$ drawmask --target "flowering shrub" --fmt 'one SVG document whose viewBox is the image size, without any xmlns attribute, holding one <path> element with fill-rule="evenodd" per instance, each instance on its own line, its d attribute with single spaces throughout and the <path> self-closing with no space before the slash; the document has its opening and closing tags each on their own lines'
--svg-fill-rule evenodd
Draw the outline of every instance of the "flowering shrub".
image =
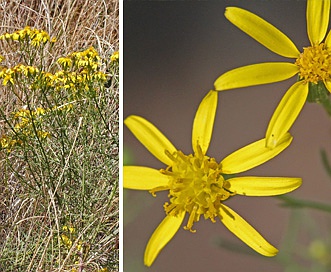
<svg viewBox="0 0 331 272">
<path fill-rule="evenodd" d="M 116 230 L 118 225 L 114 209 L 117 205 L 118 134 L 118 93 L 116 85 L 105 86 L 108 80 L 118 73 L 118 61 L 109 61 L 110 55 L 101 57 L 96 49 L 92 47 L 47 61 L 45 56 L 50 55 L 56 40 L 43 30 L 27 27 L 23 29 L 1 35 L 0 40 L 13 48 L 12 54 L 18 54 L 21 62 L 11 65 L 5 55 L 1 57 L 0 82 L 4 97 L 0 105 L 0 116 L 2 124 L 0 139 L 0 155 L 4 162 L 2 166 L 3 175 L 2 180 L 13 185 L 5 187 L 18 204 L 37 203 L 39 208 L 26 207 L 24 215 L 16 215 L 23 221 L 5 236 L 4 246 L 0 255 L 0 270 L 10 264 L 14 271 L 24 271 L 55 268 L 61 271 L 88 269 L 95 271 L 110 268 L 117 262 L 116 241 L 118 232 L 110 230 Z M 6 216 L 10 216 L 13 206 L 7 206 Z M 27 234 L 17 238 L 16 233 Z M 35 220 L 24 220 L 25 216 Z M 75 221 L 75 228 L 70 223 Z M 15 256 L 16 252 L 24 252 Z M 37 245 L 42 240 L 42 246 Z"/>
</svg>

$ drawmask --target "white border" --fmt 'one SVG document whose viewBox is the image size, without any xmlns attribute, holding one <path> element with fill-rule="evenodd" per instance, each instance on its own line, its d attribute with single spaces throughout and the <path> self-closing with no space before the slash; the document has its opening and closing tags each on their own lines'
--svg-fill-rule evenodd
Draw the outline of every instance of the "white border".
<svg viewBox="0 0 331 272">
<path fill-rule="evenodd" d="M 124 54 L 123 49 L 123 1 L 119 0 L 119 189 L 119 247 L 119 271 L 124 271 L 123 264 L 123 189 L 122 178 L 123 174 L 122 170 L 123 162 L 123 58 Z"/>
</svg>

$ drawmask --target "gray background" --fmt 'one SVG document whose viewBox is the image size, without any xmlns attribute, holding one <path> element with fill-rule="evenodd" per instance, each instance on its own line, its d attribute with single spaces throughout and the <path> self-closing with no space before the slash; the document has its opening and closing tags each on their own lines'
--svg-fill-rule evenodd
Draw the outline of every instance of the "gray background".
<svg viewBox="0 0 331 272">
<path fill-rule="evenodd" d="M 199 2 L 148 2 L 124 1 L 124 118 L 132 114 L 141 115 L 155 124 L 177 147 L 187 154 L 192 153 L 191 140 L 192 122 L 197 108 L 202 98 L 213 86 L 214 80 L 227 70 L 249 64 L 270 61 L 295 61 L 276 55 L 246 35 L 225 19 L 224 12 L 226 6 L 238 6 L 249 10 L 263 17 L 281 30 L 292 39 L 300 50 L 310 44 L 306 32 L 306 1 L 221 1 Z M 155 199 L 148 192 L 125 191 L 124 202 L 124 268 L 126 272 L 133 271 L 243 271 L 285 271 L 286 258 L 292 256 L 288 247 L 283 248 L 290 223 L 293 218 L 289 209 L 281 207 L 281 200 L 269 197 L 234 197 L 225 203 L 236 211 L 257 229 L 264 237 L 281 250 L 281 255 L 276 258 L 261 257 L 243 244 L 226 229 L 219 220 L 214 224 L 201 218 L 193 227 L 198 231 L 194 234 L 181 229 L 160 254 L 151 268 L 143 267 L 143 255 L 147 241 L 164 216 L 163 204 L 167 199 L 166 193 L 159 193 Z M 331 183 L 321 163 L 319 152 L 323 147 L 330 155 L 330 120 L 322 108 L 315 104 L 306 104 L 298 119 L 291 130 L 294 140 L 290 147 L 273 160 L 246 173 L 247 175 L 303 177 L 303 186 L 291 196 L 314 200 L 330 202 Z M 292 78 L 284 82 L 226 91 L 219 94 L 219 102 L 213 136 L 208 155 L 220 160 L 239 148 L 263 137 L 273 111 L 288 88 L 296 81 Z M 130 152 L 131 164 L 162 168 L 163 164 L 151 155 L 132 135 L 124 126 L 124 145 Z M 308 224 L 315 222 L 320 230 L 312 236 L 323 237 L 323 230 L 330 226 L 329 214 L 308 211 Z M 294 243 L 294 255 L 301 255 L 295 250 L 306 250 L 312 238 L 305 234 L 307 226 L 303 223 L 298 227 L 302 237 Z M 248 254 L 228 250 L 218 246 L 219 239 L 225 239 L 236 244 Z M 300 256 L 298 263 L 304 262 Z"/>
</svg>

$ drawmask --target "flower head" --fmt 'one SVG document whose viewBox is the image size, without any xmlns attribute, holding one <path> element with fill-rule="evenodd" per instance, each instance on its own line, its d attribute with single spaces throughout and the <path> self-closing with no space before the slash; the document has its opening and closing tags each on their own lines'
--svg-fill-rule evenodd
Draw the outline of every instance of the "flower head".
<svg viewBox="0 0 331 272">
<path fill-rule="evenodd" d="M 113 52 L 114 53 L 110 56 L 110 60 L 113 62 L 117 62 L 116 61 L 118 62 L 119 58 L 119 53 L 120 52 L 117 51 Z"/>
<path fill-rule="evenodd" d="M 188 155 L 175 148 L 171 142 L 152 124 L 141 117 L 132 115 L 126 118 L 125 124 L 143 145 L 157 158 L 167 166 L 163 169 L 159 170 L 146 167 L 134 166 L 124 166 L 124 187 L 129 189 L 148 190 L 154 195 L 159 191 L 168 191 L 169 200 L 164 206 L 166 217 L 157 228 L 147 244 L 144 261 L 147 266 L 151 265 L 161 250 L 174 236 L 183 222 L 185 214 L 189 215 L 188 220 L 184 229 L 194 232 L 193 224 L 199 220 L 201 216 L 214 222 L 219 218 L 228 229 L 244 242 L 262 255 L 273 256 L 279 251 L 270 244 L 251 226 L 235 212 L 224 204 L 227 199 L 236 195 L 259 196 L 268 196 L 286 193 L 298 188 L 301 184 L 301 178 L 259 177 L 248 176 L 244 177 L 234 177 L 228 178 L 230 174 L 240 173 L 260 165 L 274 157 L 291 144 L 292 138 L 289 133 L 285 134 L 277 146 L 273 149 L 267 148 L 265 144 L 266 139 L 262 139 L 244 147 L 229 155 L 219 163 L 213 158 L 206 155 L 211 138 L 218 100 L 216 91 L 210 91 L 202 101 L 197 111 L 194 121 L 192 135 L 192 143 L 193 153 Z"/>
<path fill-rule="evenodd" d="M 32 28 L 28 27 L 27 25 L 24 29 L 18 30 L 12 33 L 7 33 L 0 35 L 0 40 L 3 39 L 17 41 L 25 41 L 31 43 L 32 46 L 37 47 L 38 47 L 45 44 L 49 41 L 51 40 L 51 43 L 54 43 L 56 41 L 55 38 L 50 39 L 49 34 L 45 31 Z"/>
<path fill-rule="evenodd" d="M 221 91 L 236 88 L 276 82 L 287 79 L 297 74 L 300 81 L 290 87 L 274 113 L 266 133 L 267 142 L 267 146 L 272 147 L 276 146 L 279 140 L 290 128 L 299 114 L 307 99 L 309 88 L 317 84 L 324 84 L 328 91 L 331 92 L 331 34 L 329 33 L 325 39 L 329 21 L 330 7 L 330 0 L 317 1 L 313 0 L 307 0 L 307 32 L 311 45 L 304 48 L 301 53 L 290 39 L 283 33 L 265 20 L 254 14 L 246 10 L 235 7 L 228 7 L 225 12 L 226 18 L 236 26 L 273 52 L 281 56 L 294 59 L 294 62 L 276 62 L 255 64 L 242 67 L 229 71 L 220 76 L 215 82 L 215 89 Z"/>
</svg>

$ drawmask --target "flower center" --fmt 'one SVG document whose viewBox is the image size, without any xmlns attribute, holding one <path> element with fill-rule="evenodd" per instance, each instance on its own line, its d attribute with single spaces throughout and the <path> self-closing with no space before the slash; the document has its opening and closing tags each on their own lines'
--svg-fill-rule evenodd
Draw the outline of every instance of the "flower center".
<svg viewBox="0 0 331 272">
<path fill-rule="evenodd" d="M 187 224 L 184 228 L 194 233 L 196 231 L 192 229 L 193 223 L 199 221 L 200 216 L 203 215 L 205 219 L 209 218 L 213 222 L 215 222 L 215 218 L 221 205 L 221 201 L 224 201 L 234 194 L 225 188 L 229 188 L 229 184 L 223 177 L 221 173 L 221 164 L 217 163 L 215 159 L 204 155 L 199 146 L 197 154 L 185 156 L 180 150 L 173 154 L 167 153 L 168 156 L 174 163 L 166 169 L 162 169 L 161 172 L 169 177 L 169 201 L 164 206 L 166 213 L 175 216 L 181 212 L 189 212 L 189 219 Z"/>
<path fill-rule="evenodd" d="M 329 80 L 331 75 L 331 52 L 326 48 L 325 44 L 321 43 L 321 44 L 308 47 L 304 48 L 304 50 L 296 60 L 295 64 L 299 67 L 299 72 L 300 80 L 304 80 L 306 83 L 309 82 L 316 84 L 320 81 Z"/>
</svg>

